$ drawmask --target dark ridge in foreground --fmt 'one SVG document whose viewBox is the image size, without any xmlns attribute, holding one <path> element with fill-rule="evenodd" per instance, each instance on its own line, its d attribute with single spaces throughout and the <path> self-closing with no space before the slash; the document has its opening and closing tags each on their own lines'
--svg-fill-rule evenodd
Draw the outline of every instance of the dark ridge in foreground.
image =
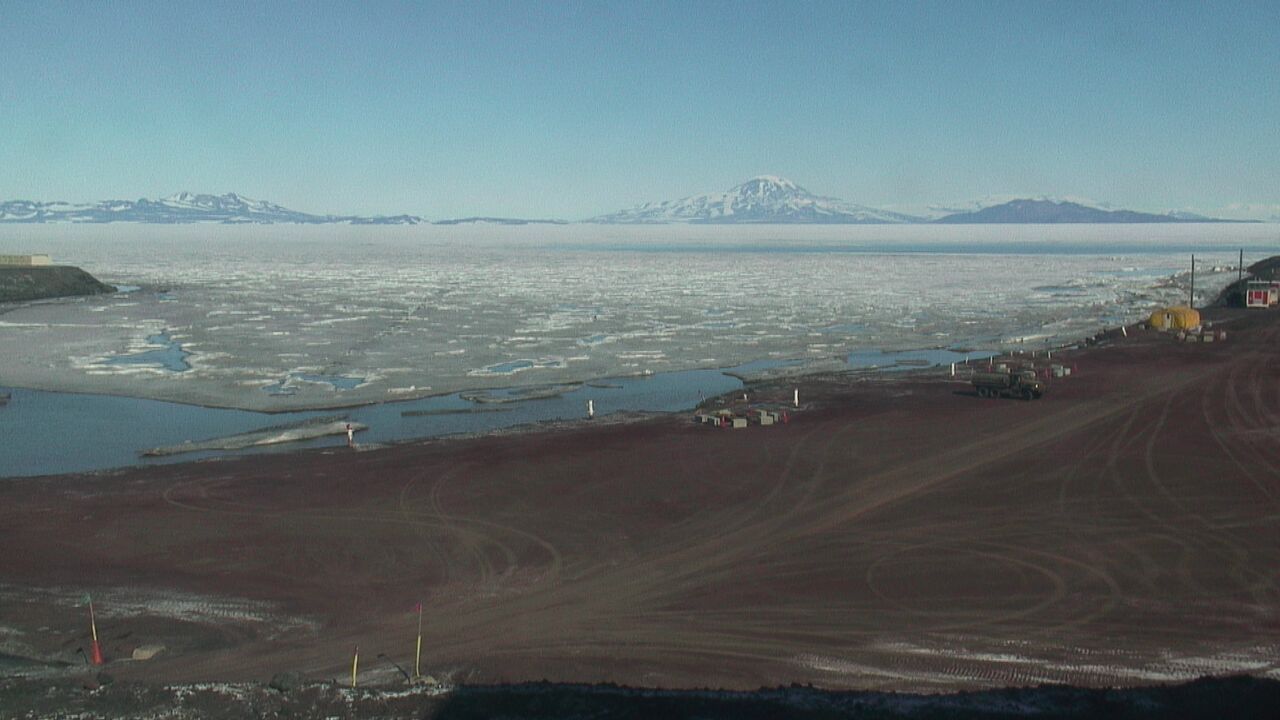
<svg viewBox="0 0 1280 720">
<path fill-rule="evenodd" d="M 446 697 L 436 718 L 602 718 L 619 717 L 760 719 L 775 718 L 924 718 L 944 720 L 1027 717 L 1072 719 L 1079 718 L 1269 718 L 1280 705 L 1280 681 L 1242 677 L 1206 678 L 1180 685 L 1116 690 L 1049 686 L 939 695 L 925 695 L 870 692 L 833 692 L 798 686 L 746 692 L 645 690 L 615 686 L 581 686 L 546 683 L 487 687 L 464 687 Z"/>
<path fill-rule="evenodd" d="M 131 683 L 113 683 L 103 674 L 78 683 L 25 680 L 0 681 L 0 708 L 26 718 L 81 716 L 133 718 L 262 717 L 423 718 L 433 720 L 464 720 L 501 717 L 513 720 L 631 718 L 764 720 L 774 718 L 826 719 L 845 718 L 951 720 L 1033 717 L 1049 720 L 1112 719 L 1272 718 L 1280 702 L 1280 681 L 1244 676 L 1205 678 L 1179 685 L 1121 689 L 1084 689 L 1066 686 L 1047 686 L 940 695 L 925 695 L 870 692 L 833 692 L 798 686 L 744 692 L 655 690 L 609 685 L 566 685 L 547 682 L 496 686 L 464 686 L 449 690 L 423 684 L 412 689 L 350 689 L 334 684 L 296 684 L 284 675 L 267 684 L 151 686 Z"/>
<path fill-rule="evenodd" d="M 107 294 L 115 292 L 115 288 L 101 282 L 80 268 L 72 266 L 11 267 L 0 267 L 0 302 L 20 302 L 61 297 Z"/>
</svg>

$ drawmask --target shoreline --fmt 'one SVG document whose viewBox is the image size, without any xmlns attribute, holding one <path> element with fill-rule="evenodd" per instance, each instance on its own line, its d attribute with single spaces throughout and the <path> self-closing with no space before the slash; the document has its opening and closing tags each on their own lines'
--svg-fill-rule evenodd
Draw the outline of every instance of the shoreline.
<svg viewBox="0 0 1280 720">
<path fill-rule="evenodd" d="M 458 433 L 404 440 L 367 448 L 371 450 L 436 441 L 461 441 L 485 438 L 544 433 L 552 434 L 567 433 L 607 425 L 622 425 L 664 421 L 716 404 L 721 405 L 730 404 L 741 392 L 774 391 L 791 388 L 792 384 L 843 382 L 860 384 L 869 382 L 911 385 L 932 379 L 953 382 L 962 387 L 970 387 L 967 380 L 942 374 L 946 365 L 937 364 L 924 367 L 880 367 L 819 370 L 781 377 L 768 377 L 749 380 L 730 373 L 724 374 L 740 379 L 744 388 L 706 397 L 690 410 L 664 411 L 620 411 L 590 419 L 586 418 L 545 420 L 508 426 L 486 431 Z M 1121 328 L 1135 333 L 1143 321 L 1106 329 L 1094 335 L 1047 349 L 1055 353 L 1102 353 L 1112 348 L 1103 341 L 1128 336 L 1121 334 Z M 1230 309 L 1216 304 L 1200 310 L 1202 316 L 1215 324 L 1233 322 L 1240 317 L 1219 317 L 1230 313 Z M 1016 352 L 990 355 L 991 361 L 1040 359 Z M 308 448 L 296 452 L 323 451 L 323 448 Z M 806 403 L 802 397 L 800 409 L 804 409 Z M 1111 338 L 1104 337 L 1108 332 L 1115 333 Z M 1149 329 L 1142 332 L 1161 332 Z M 786 406 L 787 402 L 775 403 Z"/>
<path fill-rule="evenodd" d="M 934 379 L 953 380 L 942 374 L 947 364 L 850 367 L 817 368 L 774 376 L 727 373 L 724 368 L 699 368 L 718 371 L 741 382 L 741 388 L 703 397 L 689 408 L 680 410 L 617 410 L 591 418 L 581 417 L 554 418 L 528 421 L 482 430 L 459 430 L 394 440 L 356 443 L 362 453 L 431 442 L 467 441 L 488 437 L 510 437 L 544 433 L 554 435 L 584 430 L 588 428 L 664 421 L 714 405 L 729 405 L 743 391 L 777 390 L 799 384 L 840 382 L 857 383 L 910 383 Z M 133 463 L 80 471 L 0 476 L 0 482 L 27 479 L 42 479 L 86 475 L 108 475 L 146 468 L 177 467 L 198 463 L 224 462 L 253 457 L 306 455 L 331 452 L 341 445 L 297 446 L 323 437 L 301 438 L 295 441 L 233 448 L 215 448 L 213 444 L 270 430 L 277 426 L 268 427 L 162 447 L 172 448 L 185 444 L 201 447 L 182 452 L 153 453 L 154 447 L 139 449 Z M 476 406 L 457 410 L 401 411 L 404 418 L 441 417 L 478 414 L 497 414 L 514 409 L 505 405 L 561 397 L 555 394 L 486 404 L 467 400 Z M 191 408 L 248 412 L 270 416 L 289 414 L 322 413 L 410 403 L 428 398 L 416 398 L 298 410 L 268 412 L 190 403 L 173 403 Z M 20 388 L 6 385 L 2 387 L 71 395 L 87 395 L 154 402 L 173 402 L 143 397 Z M 1054 352 L 1090 349 L 1086 341 L 1105 334 L 1105 329 L 1096 335 L 1047 349 Z M 618 387 L 597 384 L 620 376 L 614 376 L 576 383 L 575 387 Z M 1026 357 L 1015 352 L 994 354 L 979 359 L 1022 358 Z M 941 347 L 889 351 L 903 353 L 950 349 Z M 197 458 L 183 457 L 191 452 L 208 452 L 214 454 Z M 538 385 L 488 390 L 533 389 Z M 466 391 L 430 397 L 463 396 Z M 839 356 L 831 356 L 818 361 L 836 361 Z M 661 373 L 651 376 L 625 376 L 621 378 L 658 377 Z M 311 422 L 304 418 L 296 423 Z M 163 458 L 176 458 L 158 463 Z"/>
<path fill-rule="evenodd" d="M 460 429 L 392 440 L 357 443 L 363 452 L 430 441 L 465 440 L 484 437 L 566 432 L 594 426 L 629 424 L 673 418 L 749 389 L 835 377 L 848 377 L 859 383 L 872 380 L 897 381 L 928 377 L 946 364 L 850 367 L 841 355 L 813 359 L 810 364 L 829 362 L 840 366 L 807 368 L 799 364 L 795 371 L 773 375 L 766 373 L 735 373 L 726 371 L 755 361 L 733 366 L 666 371 L 649 375 L 608 376 L 576 383 L 558 383 L 544 387 L 616 389 L 623 387 L 605 381 L 658 378 L 667 374 L 697 371 L 713 371 L 742 383 L 740 388 L 698 398 L 690 395 L 688 408 L 672 410 L 618 409 L 593 417 L 562 417 L 525 421 L 483 430 Z M 219 436 L 140 448 L 131 463 L 77 471 L 0 476 L 0 481 L 74 475 L 112 473 L 141 468 L 225 461 L 268 454 L 283 455 L 331 451 L 339 445 L 303 446 L 298 444 L 325 439 L 321 435 L 278 443 L 231 448 L 213 447 L 219 443 L 270 430 L 274 425 Z M 512 411 L 521 403 L 563 398 L 564 392 L 486 401 L 464 396 L 508 390 L 535 391 L 542 386 L 533 385 L 460 392 L 359 404 L 327 406 L 300 410 L 263 411 L 104 393 L 84 393 L 72 390 L 46 390 L 5 385 L 1 387 L 74 397 L 79 395 L 171 404 L 201 410 L 244 412 L 270 417 L 330 413 L 382 407 L 392 408 L 434 398 L 458 396 L 474 407 L 434 410 L 403 410 L 398 413 L 404 419 L 442 418 L 477 415 L 497 415 Z M 937 346 L 884 352 L 890 354 L 951 350 Z M 171 449 L 190 444 L 190 450 L 155 454 L 155 448 Z M 208 456 L 196 458 L 182 457 L 192 452 L 209 452 Z M 306 423 L 312 420 L 304 418 L 294 422 Z M 781 363 L 796 361 L 784 358 Z M 159 462 L 163 458 L 179 458 Z"/>
<path fill-rule="evenodd" d="M 175 400 L 160 394 L 115 392 L 71 388 L 42 383 L 15 384 L 0 380 L 0 387 L 66 395 L 80 395 L 150 401 L 214 410 L 229 410 L 269 415 L 350 410 L 377 406 L 389 406 L 451 396 L 480 396 L 497 392 L 524 391 L 531 392 L 547 388 L 582 388 L 615 389 L 619 387 L 607 381 L 661 377 L 669 374 L 699 371 L 717 371 L 746 383 L 755 381 L 753 374 L 729 372 L 735 368 L 760 362 L 809 364 L 832 363 L 848 363 L 843 359 L 852 353 L 804 358 L 754 358 L 728 365 L 695 365 L 649 373 L 639 372 L 595 376 L 585 379 L 491 387 L 469 386 L 458 390 L 432 391 L 387 399 L 318 404 L 284 408 L 263 409 L 244 404 Z M 881 347 L 862 348 L 852 352 L 881 352 L 887 355 L 936 351 L 967 352 L 948 345 L 906 347 L 892 350 Z M 553 398 L 564 392 L 531 397 L 518 397 L 508 400 L 478 400 L 476 404 L 516 403 L 525 400 Z M 816 369 L 794 375 L 795 377 L 841 371 L 839 367 Z M 848 367 L 851 371 L 881 371 L 893 366 L 864 368 Z M 991 352 L 999 352 L 974 349 L 974 353 Z"/>
<path fill-rule="evenodd" d="M 457 396 L 474 406 L 460 409 L 401 411 L 399 415 L 406 419 L 495 414 L 513 409 L 519 403 L 561 398 L 564 393 L 536 395 L 539 388 L 590 388 L 615 389 L 619 387 L 606 381 L 658 377 L 672 373 L 711 370 L 739 381 L 742 387 L 696 400 L 690 396 L 691 407 L 677 410 L 617 410 L 592 417 L 564 417 L 534 420 L 482 430 L 461 429 L 392 440 L 356 443 L 365 452 L 418 443 L 544 433 L 566 433 L 594 426 L 632 424 L 668 419 L 715 404 L 724 405 L 744 390 L 751 392 L 813 382 L 907 382 L 946 377 L 947 362 L 919 366 L 914 363 L 863 367 L 849 366 L 846 354 L 808 359 L 770 359 L 762 361 L 781 363 L 778 367 L 752 373 L 733 373 L 728 370 L 761 361 L 748 361 L 738 365 L 666 371 L 650 375 L 608 376 L 577 382 L 481 389 L 365 403 L 330 405 L 299 410 L 248 410 L 237 407 L 161 400 L 143 396 L 31 388 L 7 385 L 1 387 L 71 396 L 80 395 L 172 404 L 202 410 L 244 412 L 271 417 L 401 406 L 430 399 Z M 172 445 L 151 446 L 139 449 L 131 463 L 79 471 L 0 476 L 0 481 L 73 475 L 113 473 L 141 468 L 225 461 L 268 454 L 285 455 L 332 451 L 338 445 L 298 446 L 302 443 L 325 439 L 314 437 L 272 444 L 230 448 L 215 448 L 217 443 L 271 429 L 266 427 Z M 1108 333 L 1107 327 L 1094 335 L 1034 351 L 1060 352 L 1088 348 L 1093 340 Z M 465 396 L 514 390 L 528 392 L 530 396 L 481 402 Z M 880 352 L 889 355 L 936 351 L 963 352 L 945 345 Z M 1023 352 L 974 351 L 979 353 L 992 352 L 974 360 L 1028 358 Z M 186 444 L 199 447 L 186 452 L 152 454 L 155 447 L 175 447 Z M 192 451 L 213 453 L 199 458 L 182 457 Z M 159 462 L 160 458 L 179 458 Z M 1123 326 L 1130 329 L 1140 323 Z M 791 369 L 785 363 L 797 363 Z"/>
<path fill-rule="evenodd" d="M 913 347 L 897 350 L 867 349 L 809 358 L 760 358 L 733 365 L 668 370 L 650 375 L 639 373 L 596 377 L 583 380 L 442 392 L 366 402 L 330 403 L 298 409 L 255 410 L 228 404 L 181 402 L 144 395 L 55 390 L 9 385 L 3 387 L 71 396 L 80 395 L 134 401 L 169 403 L 189 409 L 249 413 L 266 417 L 302 416 L 330 412 L 346 413 L 372 409 L 405 407 L 435 399 L 457 397 L 469 404 L 463 408 L 403 410 L 398 414 L 402 421 L 494 414 L 495 409 L 517 409 L 526 402 L 563 399 L 566 393 L 588 388 L 615 389 L 622 387 L 610 381 L 656 378 L 687 372 L 713 371 L 742 383 L 740 389 L 702 397 L 697 401 L 690 395 L 688 408 L 669 410 L 618 409 L 593 418 L 560 417 L 530 420 L 479 430 L 460 428 L 361 443 L 364 451 L 436 440 L 462 440 L 491 435 L 568 432 L 615 418 L 612 423 L 633 424 L 697 411 L 714 402 L 722 405 L 738 392 L 842 377 L 857 382 L 923 379 L 945 373 L 949 363 L 940 361 L 921 366 L 915 361 L 862 367 L 850 364 L 855 354 L 882 353 L 886 358 L 917 353 L 978 353 L 980 359 L 1029 359 L 1027 352 L 1042 354 L 1087 348 L 1101 337 L 1140 325 L 1141 320 L 1112 328 L 1104 326 L 1096 333 L 1031 350 L 967 351 L 954 344 Z M 303 438 L 266 446 L 257 445 L 240 448 L 215 448 L 218 443 L 259 430 L 245 428 L 237 432 L 198 439 L 186 438 L 175 445 L 209 446 L 204 457 L 188 458 L 184 452 L 155 457 L 149 450 L 176 443 L 159 443 L 137 449 L 132 460 L 99 468 L 6 475 L 0 480 L 88 473 L 107 473 L 135 468 L 228 460 L 268 453 L 286 455 L 331 449 L 337 445 L 323 445 L 324 436 Z M 1200 311 L 1208 319 L 1223 306 L 1223 298 L 1231 289 L 1230 283 Z M 762 363 L 761 369 L 748 372 L 732 372 L 737 368 Z M 511 396 L 484 400 L 485 395 L 505 393 Z M 1280 261 L 1280 256 L 1273 256 L 1254 266 Z"/>
</svg>

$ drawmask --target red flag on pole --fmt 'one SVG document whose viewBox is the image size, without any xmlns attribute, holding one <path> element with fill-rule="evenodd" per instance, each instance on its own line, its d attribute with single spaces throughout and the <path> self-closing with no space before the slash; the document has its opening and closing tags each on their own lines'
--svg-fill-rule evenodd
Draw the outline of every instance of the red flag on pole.
<svg viewBox="0 0 1280 720">
<path fill-rule="evenodd" d="M 91 597 L 86 593 L 86 600 L 88 604 L 90 617 L 92 638 L 90 659 L 92 664 L 96 666 L 104 664 L 104 658 L 101 649 L 96 630 L 96 621 Z"/>
</svg>

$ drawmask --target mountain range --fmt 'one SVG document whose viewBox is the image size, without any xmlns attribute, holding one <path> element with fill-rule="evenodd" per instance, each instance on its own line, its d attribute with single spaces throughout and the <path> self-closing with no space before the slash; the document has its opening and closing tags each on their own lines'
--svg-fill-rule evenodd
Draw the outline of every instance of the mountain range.
<svg viewBox="0 0 1280 720">
<path fill-rule="evenodd" d="M 236 224 L 241 223 L 269 224 L 274 223 L 316 224 L 338 223 L 359 224 L 419 224 L 422 218 L 409 215 L 362 217 L 356 216 L 315 215 L 289 209 L 269 202 L 251 199 L 232 193 L 217 195 L 182 192 L 160 200 L 107 200 L 92 204 L 74 204 L 63 202 L 40 202 L 21 200 L 0 202 L 0 222 L 15 223 L 99 223 L 122 222 L 169 224 L 208 223 Z"/>
<path fill-rule="evenodd" d="M 925 217 L 870 207 L 812 193 L 785 178 L 763 174 L 725 191 L 645 204 L 583 221 L 592 224 L 890 224 L 919 223 L 960 224 L 1017 223 L 1025 224 L 1235 222 L 1180 212 L 1161 214 L 1100 208 L 1066 200 L 1016 199 L 975 209 Z M 367 216 L 310 214 L 232 193 L 217 195 L 182 192 L 160 200 L 109 200 L 91 204 L 18 200 L 0 202 L 0 223 L 99 223 L 122 222 L 169 224 L 211 223 L 230 224 L 306 224 L 411 225 L 429 222 L 417 215 Z M 477 224 L 524 225 L 534 223 L 562 224 L 566 221 L 494 217 L 471 217 L 433 221 L 440 225 Z"/>
<path fill-rule="evenodd" d="M 1187 213 L 1156 214 L 1099 208 L 1075 202 L 1046 199 L 1015 199 L 969 210 L 920 216 L 869 207 L 830 197 L 817 196 L 785 178 L 765 175 L 754 178 L 725 192 L 696 195 L 677 200 L 649 203 L 614 213 L 591 218 L 587 222 L 610 224 L 646 224 L 669 223 L 709 224 L 886 224 L 915 223 L 969 224 L 1019 223 L 1023 224 L 1231 222 Z"/>
</svg>

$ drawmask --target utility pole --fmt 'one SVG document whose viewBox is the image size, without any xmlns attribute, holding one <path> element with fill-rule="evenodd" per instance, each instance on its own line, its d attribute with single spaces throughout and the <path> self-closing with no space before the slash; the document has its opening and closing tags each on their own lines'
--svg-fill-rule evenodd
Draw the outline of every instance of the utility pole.
<svg viewBox="0 0 1280 720">
<path fill-rule="evenodd" d="M 1194 274 L 1195 270 L 1195 263 L 1194 254 L 1191 255 L 1191 271 L 1190 280 L 1189 301 L 1188 306 L 1190 309 L 1194 309 L 1194 282 L 1195 278 Z"/>
<path fill-rule="evenodd" d="M 1238 267 L 1238 282 L 1241 282 L 1243 279 L 1243 248 L 1241 248 L 1240 251 Z"/>
</svg>

